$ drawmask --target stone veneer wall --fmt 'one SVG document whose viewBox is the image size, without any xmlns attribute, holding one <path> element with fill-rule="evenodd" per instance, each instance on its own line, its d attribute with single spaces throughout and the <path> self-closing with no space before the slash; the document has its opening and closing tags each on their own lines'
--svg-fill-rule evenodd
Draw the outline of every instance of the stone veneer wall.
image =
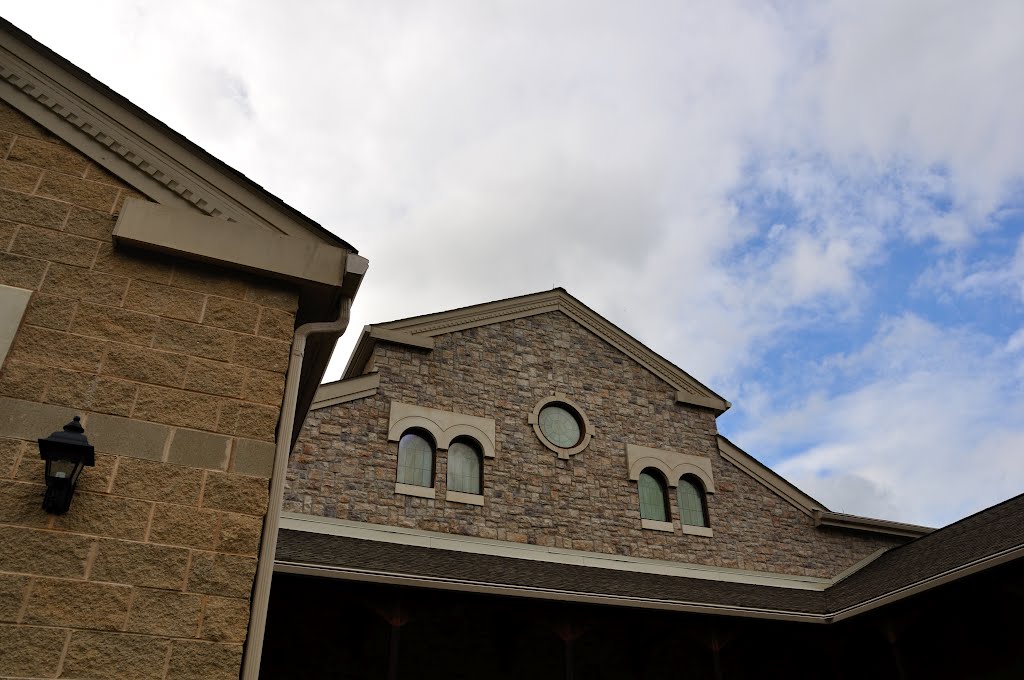
<svg viewBox="0 0 1024 680">
<path fill-rule="evenodd" d="M 248 621 L 250 597 L 274 451 L 274 441 L 297 302 L 295 290 L 232 273 L 189 265 L 179 260 L 114 250 L 110 233 L 125 197 L 141 195 L 11 108 L 0 104 L 0 283 L 33 290 L 31 303 L 0 375 L 0 677 L 87 678 L 237 678 Z M 42 512 L 43 466 L 35 440 L 59 428 L 79 413 L 97 453 L 97 467 L 85 469 L 68 515 L 54 516 Z"/>
<path fill-rule="evenodd" d="M 285 493 L 286 511 L 555 547 L 763 571 L 830 577 L 878 549 L 903 542 L 813 527 L 813 520 L 723 458 L 717 448 L 715 417 L 709 410 L 675 404 L 675 390 L 561 313 L 550 313 L 438 336 L 432 353 L 378 342 L 372 362 L 381 379 L 377 395 L 311 412 L 290 461 Z M 484 460 L 484 507 L 446 501 L 446 453 L 438 451 L 435 476 L 436 500 L 395 494 L 397 443 L 386 441 L 391 400 L 495 419 L 496 423 L 496 458 Z M 718 493 L 707 496 L 713 538 L 681 534 L 677 499 L 670 488 L 675 534 L 641 529 L 637 483 L 628 480 L 626 442 L 710 458 Z M 539 442 L 526 418 L 538 400 L 558 391 L 578 403 L 590 419 L 595 435 L 587 450 L 563 461 Z"/>
</svg>

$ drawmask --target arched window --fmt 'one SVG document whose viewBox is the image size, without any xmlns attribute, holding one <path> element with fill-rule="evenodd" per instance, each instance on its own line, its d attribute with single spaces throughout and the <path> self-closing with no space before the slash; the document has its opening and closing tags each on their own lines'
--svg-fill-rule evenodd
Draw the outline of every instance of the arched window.
<svg viewBox="0 0 1024 680">
<path fill-rule="evenodd" d="M 448 451 L 447 464 L 447 485 L 448 491 L 452 491 L 473 494 L 482 494 L 482 453 L 479 446 L 474 441 L 467 439 L 459 439 L 450 444 Z"/>
<path fill-rule="evenodd" d="M 427 487 L 433 487 L 435 444 L 427 434 L 419 430 L 412 430 L 404 433 L 399 442 L 397 483 Z"/>
<path fill-rule="evenodd" d="M 638 479 L 641 518 L 655 521 L 666 522 L 671 521 L 667 500 L 666 485 L 661 474 L 654 469 L 648 468 L 641 472 Z"/>
<path fill-rule="evenodd" d="M 705 492 L 702 484 L 695 476 L 687 475 L 678 480 L 678 501 L 681 520 L 683 525 L 703 527 L 709 527 Z"/>
</svg>

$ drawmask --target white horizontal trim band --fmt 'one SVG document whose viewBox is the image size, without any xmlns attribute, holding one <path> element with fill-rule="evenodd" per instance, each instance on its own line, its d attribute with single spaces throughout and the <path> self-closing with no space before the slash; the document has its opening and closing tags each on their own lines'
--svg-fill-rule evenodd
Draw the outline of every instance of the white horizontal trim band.
<svg viewBox="0 0 1024 680">
<path fill-rule="evenodd" d="M 815 623 L 827 623 L 823 615 L 764 609 L 716 605 L 638 597 L 606 595 L 575 591 L 482 582 L 436 577 L 414 576 L 371 570 L 365 570 L 283 561 L 277 561 L 275 565 L 275 572 L 332 578 L 362 582 L 433 588 L 444 590 L 524 597 L 561 601 L 624 606 L 695 613 L 726 615 Z"/>
<path fill-rule="evenodd" d="M 820 591 L 831 585 L 832 579 L 752 571 L 614 555 L 517 543 L 404 528 L 284 512 L 281 516 L 281 529 L 455 551 L 615 570 L 794 589 Z"/>
</svg>

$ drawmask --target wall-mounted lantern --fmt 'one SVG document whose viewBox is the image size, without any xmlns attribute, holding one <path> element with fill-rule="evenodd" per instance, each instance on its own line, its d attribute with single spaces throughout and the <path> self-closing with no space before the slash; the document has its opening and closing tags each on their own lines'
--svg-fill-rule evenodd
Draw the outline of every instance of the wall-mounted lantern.
<svg viewBox="0 0 1024 680">
<path fill-rule="evenodd" d="M 94 447 L 87 441 L 79 416 L 75 416 L 73 421 L 64 426 L 62 431 L 53 432 L 49 437 L 38 439 L 41 458 L 46 461 L 45 472 L 46 490 L 42 506 L 45 511 L 55 514 L 63 514 L 68 511 L 78 478 L 85 466 L 95 466 Z"/>
</svg>

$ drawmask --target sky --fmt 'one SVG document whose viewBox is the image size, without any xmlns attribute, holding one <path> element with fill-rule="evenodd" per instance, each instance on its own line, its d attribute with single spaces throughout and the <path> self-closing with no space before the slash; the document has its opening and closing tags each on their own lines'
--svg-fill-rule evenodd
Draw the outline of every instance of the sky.
<svg viewBox="0 0 1024 680">
<path fill-rule="evenodd" d="M 88 3 L 38 2 L 5 6 L 4 17 L 357 247 L 371 265 L 327 378 L 337 379 L 362 325 L 561 287 L 731 401 L 734 406 L 717 420 L 721 433 L 834 510 L 939 527 L 1024 491 L 1024 39 L 1024 2 L 922 0 L 833 2 L 467 1 L 313 2 L 92 1 Z"/>
</svg>

